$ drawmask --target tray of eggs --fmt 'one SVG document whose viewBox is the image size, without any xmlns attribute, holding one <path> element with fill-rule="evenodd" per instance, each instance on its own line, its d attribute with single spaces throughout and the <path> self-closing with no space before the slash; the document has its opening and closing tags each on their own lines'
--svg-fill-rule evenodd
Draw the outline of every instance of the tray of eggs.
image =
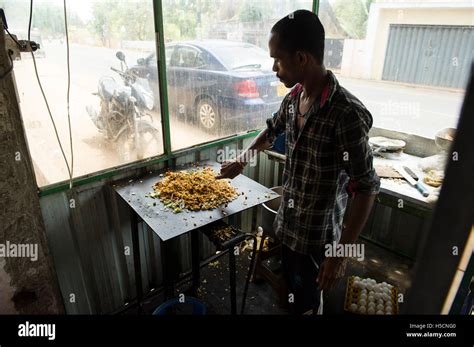
<svg viewBox="0 0 474 347">
<path fill-rule="evenodd" d="M 355 314 L 372 315 L 391 315 L 398 314 L 398 289 L 392 285 L 385 282 L 377 283 L 374 279 L 368 278 L 361 278 L 357 276 L 350 276 L 347 282 L 346 293 L 344 308 L 345 310 Z"/>
</svg>

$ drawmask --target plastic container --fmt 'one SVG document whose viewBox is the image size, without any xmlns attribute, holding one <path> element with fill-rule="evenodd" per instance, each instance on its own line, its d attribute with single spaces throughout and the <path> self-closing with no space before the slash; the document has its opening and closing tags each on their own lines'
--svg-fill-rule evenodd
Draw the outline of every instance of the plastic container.
<svg viewBox="0 0 474 347">
<path fill-rule="evenodd" d="M 153 315 L 207 315 L 207 308 L 205 304 L 193 297 L 185 296 L 182 303 L 183 299 L 178 298 L 174 298 L 167 301 L 157 307 L 153 313 Z"/>
<path fill-rule="evenodd" d="M 280 195 L 280 196 L 272 200 L 262 204 L 262 211 L 261 209 L 262 224 L 261 226 L 266 234 L 271 237 L 275 239 L 276 238 L 273 227 L 273 224 L 279 208 L 281 201 L 283 192 L 283 188 L 280 186 L 270 188 L 271 190 Z"/>
</svg>

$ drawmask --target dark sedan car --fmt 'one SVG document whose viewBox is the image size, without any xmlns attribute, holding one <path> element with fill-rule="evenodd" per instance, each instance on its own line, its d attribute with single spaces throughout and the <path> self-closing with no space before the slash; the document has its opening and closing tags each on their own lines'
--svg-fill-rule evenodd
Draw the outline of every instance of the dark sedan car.
<svg viewBox="0 0 474 347">
<path fill-rule="evenodd" d="M 287 90 L 272 71 L 272 60 L 266 51 L 254 45 L 242 42 L 234 42 L 223 40 L 202 40 L 166 44 L 168 95 L 170 113 L 184 121 L 197 123 L 202 129 L 212 133 L 226 134 L 258 128 L 265 126 L 265 119 L 271 117 L 272 112 L 277 110 Z M 131 68 L 140 76 L 148 79 L 153 90 L 157 91 L 158 76 L 155 55 L 153 54 L 144 59 L 139 59 L 136 66 Z"/>
</svg>

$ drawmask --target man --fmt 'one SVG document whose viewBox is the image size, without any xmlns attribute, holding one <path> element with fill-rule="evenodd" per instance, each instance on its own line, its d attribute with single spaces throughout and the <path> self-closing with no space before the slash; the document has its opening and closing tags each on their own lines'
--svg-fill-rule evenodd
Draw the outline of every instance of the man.
<svg viewBox="0 0 474 347">
<path fill-rule="evenodd" d="M 372 116 L 360 101 L 340 85 L 332 72 L 325 69 L 323 64 L 324 44 L 324 29 L 317 16 L 310 11 L 298 10 L 277 22 L 272 28 L 269 43 L 270 54 L 274 61 L 273 70 L 282 83 L 288 88 L 293 88 L 285 97 L 271 127 L 262 131 L 243 154 L 234 161 L 226 162 L 221 166 L 221 177 L 232 178 L 241 173 L 251 155 L 270 147 L 273 138 L 286 130 L 286 159 L 283 177 L 283 198 L 274 224 L 275 232 L 282 242 L 282 262 L 294 304 L 294 310 L 299 314 L 311 309 L 321 311 L 320 302 L 322 291 L 330 289 L 343 276 L 347 257 L 325 257 L 325 246 L 336 242 L 341 245 L 355 243 L 368 217 L 376 195 L 379 190 L 380 182 L 373 168 L 373 157 L 368 141 L 368 132 L 372 124 Z M 343 218 L 346 207 L 348 194 L 353 195 L 343 228 Z"/>
</svg>

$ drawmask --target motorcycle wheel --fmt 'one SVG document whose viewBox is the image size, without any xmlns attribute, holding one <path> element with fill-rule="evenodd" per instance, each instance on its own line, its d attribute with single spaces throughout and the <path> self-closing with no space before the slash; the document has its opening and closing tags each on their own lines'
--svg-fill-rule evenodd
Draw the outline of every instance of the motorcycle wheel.
<svg viewBox="0 0 474 347">
<path fill-rule="evenodd" d="M 141 121 L 138 125 L 138 129 L 139 137 L 135 143 L 136 147 L 137 159 L 141 159 L 158 155 L 160 153 L 161 143 L 161 138 L 159 135 L 159 131 L 151 124 L 147 121 Z"/>
<path fill-rule="evenodd" d="M 138 130 L 138 139 L 134 138 L 134 134 L 129 131 L 124 131 L 118 139 L 118 150 L 121 162 L 129 162 L 155 156 L 162 152 L 161 137 L 159 136 L 159 132 L 152 124 L 147 121 L 141 121 L 137 124 Z"/>
</svg>

